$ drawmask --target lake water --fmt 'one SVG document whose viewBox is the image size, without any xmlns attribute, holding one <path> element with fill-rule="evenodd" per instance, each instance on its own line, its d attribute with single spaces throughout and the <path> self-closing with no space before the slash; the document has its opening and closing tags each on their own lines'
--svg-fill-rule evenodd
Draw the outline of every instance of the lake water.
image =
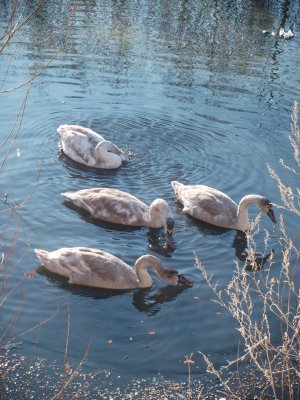
<svg viewBox="0 0 300 400">
<path fill-rule="evenodd" d="M 218 365 L 236 355 L 239 341 L 235 322 L 210 299 L 214 296 L 195 265 L 194 251 L 222 289 L 230 280 L 237 259 L 234 245 L 235 231 L 218 229 L 197 222 L 182 214 L 180 206 L 175 203 L 171 180 L 213 186 L 227 193 L 236 201 L 250 192 L 265 195 L 276 204 L 281 202 L 276 183 L 269 176 L 265 163 L 279 169 L 283 179 L 295 184 L 295 180 L 279 168 L 278 159 L 292 159 L 288 139 L 293 101 L 299 99 L 300 79 L 299 58 L 300 7 L 297 1 L 148 1 L 77 1 L 73 16 L 68 10 L 68 4 L 56 1 L 42 3 L 32 17 L 13 38 L 14 42 L 3 50 L 0 61 L 0 89 L 7 89 L 26 81 L 59 52 L 56 58 L 32 85 L 20 129 L 14 143 L 16 131 L 0 149 L 2 161 L 12 145 L 10 153 L 1 169 L 1 197 L 2 250 L 6 255 L 9 250 L 7 243 L 16 237 L 16 246 L 10 258 L 5 293 L 19 284 L 1 308 L 1 334 L 12 338 L 51 317 L 48 322 L 18 339 L 21 354 L 34 355 L 63 363 L 67 333 L 67 320 L 70 315 L 69 356 L 70 362 L 80 362 L 91 339 L 91 348 L 86 365 L 89 370 L 108 370 L 125 380 L 133 378 L 151 378 L 160 374 L 166 378 L 186 379 L 187 369 L 183 362 L 187 354 L 194 353 L 193 377 L 204 376 L 205 368 L 198 350 L 211 355 Z M 166 286 L 153 275 L 154 283 L 152 289 L 129 291 L 122 293 L 73 287 L 64 280 L 42 271 L 29 281 L 24 275 L 39 266 L 33 250 L 37 247 L 51 250 L 68 246 L 83 246 L 100 248 L 117 256 L 132 265 L 139 256 L 149 253 L 157 255 L 167 267 L 176 268 L 194 282 L 192 288 Z M 168 257 L 148 249 L 148 228 L 130 229 L 98 223 L 64 205 L 60 192 L 98 186 L 116 188 L 129 192 L 149 204 L 157 197 L 162 197 L 169 203 L 176 220 L 175 238 L 177 249 Z M 115 171 L 97 171 L 79 166 L 59 154 L 57 127 L 63 123 L 84 125 L 93 129 L 122 148 L 130 156 L 127 164 Z M 23 88 L 0 95 L 1 142 L 10 130 L 27 90 Z M 259 251 L 263 249 L 264 229 L 271 233 L 270 246 L 275 249 L 274 272 L 280 269 L 279 229 L 264 215 L 255 237 Z M 293 29 L 296 35 L 292 40 L 285 40 L 262 34 L 263 30 L 276 30 L 281 26 Z M 0 27 L 3 31 L 13 2 L 0 0 Z M 299 223 L 287 213 L 285 222 L 299 247 Z M 5 212 L 5 193 L 9 205 L 24 203 L 13 216 Z M 72 20 L 74 28 L 65 48 L 59 50 Z M 17 14 L 31 12 L 21 1 Z M 60 30 L 53 32 L 64 20 L 65 16 L 70 17 Z M 252 219 L 257 211 L 254 207 L 249 210 Z M 38 43 L 52 32 L 49 40 Z"/>
</svg>

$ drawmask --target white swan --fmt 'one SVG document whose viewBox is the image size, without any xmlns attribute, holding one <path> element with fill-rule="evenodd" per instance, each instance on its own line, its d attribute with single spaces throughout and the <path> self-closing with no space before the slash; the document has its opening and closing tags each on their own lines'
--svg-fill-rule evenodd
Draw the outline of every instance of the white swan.
<svg viewBox="0 0 300 400">
<path fill-rule="evenodd" d="M 148 267 L 154 268 L 160 278 L 173 284 L 182 283 L 191 287 L 191 282 L 177 271 L 173 269 L 165 269 L 157 257 L 150 255 L 143 255 L 136 261 L 134 269 L 120 259 L 109 253 L 97 249 L 81 247 L 74 247 L 72 248 L 63 248 L 50 252 L 39 249 L 35 249 L 36 255 L 43 266 L 50 271 L 68 278 L 68 283 L 94 287 L 113 289 L 124 289 L 147 288 L 152 286 L 153 281 L 147 270 Z"/>
<path fill-rule="evenodd" d="M 162 199 L 156 199 L 151 203 L 150 207 L 134 196 L 128 193 L 117 189 L 107 188 L 93 188 L 89 189 L 85 189 L 73 192 L 66 192 L 61 194 L 64 198 L 73 204 L 90 212 L 93 217 L 101 220 L 118 224 L 133 226 L 148 226 L 152 228 L 159 228 L 164 227 L 166 235 L 170 237 L 172 233 L 175 224 L 172 212 L 166 201 Z"/>
<path fill-rule="evenodd" d="M 107 141 L 99 134 L 90 129 L 76 125 L 66 125 L 60 125 L 57 130 L 61 138 L 61 146 L 64 153 L 76 162 L 86 165 L 90 167 L 108 169 L 114 169 L 120 167 L 123 161 L 128 161 L 128 158 L 126 154 L 114 144 L 109 141 Z"/>
<path fill-rule="evenodd" d="M 203 185 L 185 185 L 173 180 L 171 184 L 179 201 L 184 205 L 183 212 L 193 217 L 216 226 L 235 229 L 237 230 L 246 231 L 250 229 L 250 223 L 248 215 L 248 208 L 249 204 L 254 203 L 258 209 L 267 214 L 275 224 L 276 220 L 272 206 L 269 200 L 265 197 L 259 195 L 253 194 L 248 195 L 242 198 L 238 205 L 228 196 L 224 193 L 213 188 Z"/>
</svg>

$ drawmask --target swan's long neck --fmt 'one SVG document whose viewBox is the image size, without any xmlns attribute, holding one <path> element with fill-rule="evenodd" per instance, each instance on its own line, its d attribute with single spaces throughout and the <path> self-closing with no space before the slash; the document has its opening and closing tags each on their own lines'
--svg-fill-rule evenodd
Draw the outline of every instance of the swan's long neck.
<svg viewBox="0 0 300 400">
<path fill-rule="evenodd" d="M 147 270 L 148 267 L 155 269 L 156 273 L 163 279 L 164 279 L 164 268 L 157 258 L 153 256 L 149 255 L 145 255 L 143 256 L 142 256 L 136 261 L 135 266 L 135 271 L 138 278 L 140 288 L 144 288 L 151 287 L 153 283 L 153 281 Z"/>
<path fill-rule="evenodd" d="M 96 154 L 98 151 L 101 155 L 101 159 L 107 166 L 111 168 L 114 167 L 119 167 L 122 163 L 122 159 L 121 161 L 120 155 L 122 152 L 119 148 L 112 143 L 104 140 L 97 145 L 96 150 Z"/>
<path fill-rule="evenodd" d="M 248 208 L 249 204 L 253 204 L 251 203 L 257 204 L 258 202 L 261 198 L 261 196 L 252 194 L 253 195 L 248 195 L 243 197 L 240 201 L 238 206 L 237 217 L 238 221 L 237 222 L 237 229 L 245 231 L 250 229 L 250 224 L 248 212 Z"/>
<path fill-rule="evenodd" d="M 172 213 L 166 201 L 162 199 L 156 199 L 151 203 L 149 213 L 150 211 L 150 226 L 153 228 L 157 228 L 164 227 L 166 232 L 167 228 L 166 223 L 168 217 L 174 218 L 173 217 Z"/>
</svg>

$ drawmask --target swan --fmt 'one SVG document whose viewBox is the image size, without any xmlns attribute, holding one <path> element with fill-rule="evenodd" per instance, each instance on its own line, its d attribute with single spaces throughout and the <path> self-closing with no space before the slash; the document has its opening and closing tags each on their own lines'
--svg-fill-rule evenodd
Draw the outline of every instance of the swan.
<svg viewBox="0 0 300 400">
<path fill-rule="evenodd" d="M 159 198 L 154 200 L 149 206 L 134 196 L 126 192 L 117 189 L 109 188 L 91 188 L 77 191 L 72 191 L 61 193 L 65 199 L 75 205 L 88 211 L 94 218 L 113 223 L 134 226 L 148 226 L 152 228 L 159 228 L 164 227 L 166 236 L 171 238 L 175 223 L 171 209 L 165 200 Z"/>
<path fill-rule="evenodd" d="M 172 284 L 182 283 L 188 286 L 192 286 L 192 282 L 173 269 L 165 269 L 157 257 L 150 255 L 144 255 L 137 259 L 134 268 L 115 256 L 104 251 L 96 249 L 83 247 L 72 247 L 70 248 L 63 248 L 50 252 L 40 249 L 35 249 L 35 253 L 41 264 L 47 269 L 52 272 L 68 278 L 68 283 L 93 287 L 112 289 L 124 289 L 147 288 L 152 287 L 153 281 L 147 270 L 149 267 L 154 268 L 160 278 Z"/>
<path fill-rule="evenodd" d="M 177 199 L 184 205 L 183 212 L 190 215 L 195 218 L 216 226 L 244 231 L 250 230 L 250 223 L 248 215 L 248 207 L 251 203 L 255 204 L 258 209 L 267 214 L 275 224 L 276 220 L 271 202 L 265 197 L 255 194 L 251 194 L 243 197 L 240 201 L 238 205 L 228 196 L 224 193 L 216 189 L 203 185 L 185 185 L 176 181 L 172 181 L 171 184 L 175 192 Z"/>
<path fill-rule="evenodd" d="M 76 162 L 86 165 L 90 167 L 108 169 L 114 169 L 120 167 L 123 161 L 128 161 L 127 155 L 113 143 L 104 139 L 101 135 L 88 128 L 82 127 L 78 125 L 69 125 L 65 124 L 59 126 L 57 130 L 61 138 L 61 146 L 64 153 Z"/>
</svg>

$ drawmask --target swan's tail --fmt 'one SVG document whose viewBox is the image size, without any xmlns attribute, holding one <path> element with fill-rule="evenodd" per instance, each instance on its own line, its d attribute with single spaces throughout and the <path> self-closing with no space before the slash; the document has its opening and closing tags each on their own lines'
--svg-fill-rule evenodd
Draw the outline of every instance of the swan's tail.
<svg viewBox="0 0 300 400">
<path fill-rule="evenodd" d="M 48 254 L 50 252 L 40 249 L 36 249 L 34 250 L 37 257 L 41 263 L 42 264 L 44 264 L 45 260 L 47 260 Z"/>
<path fill-rule="evenodd" d="M 171 184 L 175 192 L 175 194 L 178 194 L 179 189 L 183 187 L 184 185 L 180 183 L 177 181 L 171 181 Z"/>
</svg>

